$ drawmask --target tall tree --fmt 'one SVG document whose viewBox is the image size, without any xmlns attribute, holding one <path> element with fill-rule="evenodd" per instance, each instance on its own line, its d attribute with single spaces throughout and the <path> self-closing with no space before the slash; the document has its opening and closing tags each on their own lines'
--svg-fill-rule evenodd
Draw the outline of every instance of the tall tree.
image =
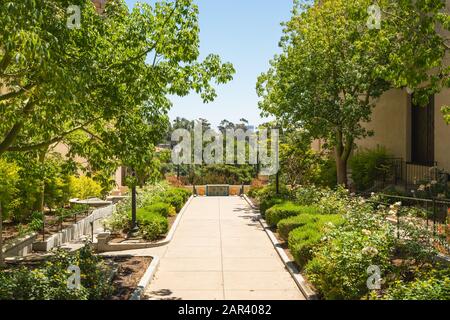
<svg viewBox="0 0 450 320">
<path fill-rule="evenodd" d="M 383 0 L 377 2 L 385 14 L 380 29 L 368 27 L 371 0 L 317 0 L 311 7 L 297 2 L 292 19 L 286 24 L 281 45 L 283 52 L 272 61 L 270 70 L 258 78 L 257 91 L 262 100 L 260 104 L 263 114 L 276 116 L 282 121 L 302 127 L 311 137 L 325 140 L 328 147 L 334 151 L 337 169 L 337 179 L 339 184 L 347 184 L 347 162 L 357 139 L 373 134 L 365 128 L 364 123 L 369 122 L 377 98 L 390 88 L 408 86 L 426 93 L 439 87 L 438 81 L 431 81 L 427 87 L 425 81 L 439 77 L 429 73 L 432 67 L 439 67 L 441 78 L 447 76 L 449 71 L 443 67 L 445 48 L 444 40 L 436 30 L 443 5 L 441 1 L 403 1 Z"/>
<path fill-rule="evenodd" d="M 212 82 L 219 84 L 230 81 L 234 70 L 231 64 L 222 64 L 217 55 L 208 55 L 204 61 L 199 62 L 199 41 L 198 8 L 191 0 L 159 1 L 152 6 L 148 4 L 138 4 L 130 13 L 123 0 L 109 0 L 102 16 L 96 13 L 90 0 L 43 1 L 26 0 L 22 1 L 1 1 L 0 11 L 6 13 L 0 17 L 0 87 L 8 89 L 0 97 L 0 111 L 2 119 L 0 126 L 0 154 L 40 149 L 68 138 L 73 133 L 81 130 L 91 137 L 107 134 L 111 127 L 124 129 L 127 117 L 145 117 L 145 112 L 139 108 L 147 100 L 163 109 L 169 106 L 168 94 L 185 96 L 192 90 L 200 94 L 205 102 L 212 101 L 216 95 Z M 82 15 L 80 28 L 67 28 L 67 9 L 69 5 L 80 5 Z"/>
</svg>

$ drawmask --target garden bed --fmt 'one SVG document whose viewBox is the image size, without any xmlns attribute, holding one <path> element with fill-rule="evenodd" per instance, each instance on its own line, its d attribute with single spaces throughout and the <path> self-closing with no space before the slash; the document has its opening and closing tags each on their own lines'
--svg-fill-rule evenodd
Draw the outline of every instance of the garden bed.
<svg viewBox="0 0 450 320">
<path fill-rule="evenodd" d="M 166 183 L 159 183 L 161 184 L 150 185 L 138 190 L 136 202 L 137 209 L 136 214 L 136 221 L 139 228 L 137 234 L 133 235 L 133 238 L 129 238 L 128 235 L 132 226 L 131 199 L 127 199 L 118 204 L 111 218 L 107 219 L 104 224 L 105 230 L 110 233 L 107 240 L 111 239 L 112 234 L 112 244 L 120 245 L 123 244 L 157 244 L 163 241 L 169 235 L 179 216 L 192 194 L 192 193 L 184 189 L 172 187 Z"/>
<path fill-rule="evenodd" d="M 303 282 L 312 284 L 321 299 L 332 300 L 338 299 L 409 300 L 450 300 L 450 271 L 447 264 L 440 259 L 434 243 L 430 241 L 430 230 L 415 218 L 411 219 L 409 209 L 398 203 L 388 206 L 379 206 L 366 199 L 351 195 L 342 188 L 334 190 L 311 187 L 302 187 L 295 190 L 286 190 L 281 194 L 276 194 L 271 186 L 254 192 L 260 203 L 260 210 L 264 218 L 262 222 L 287 267 L 292 267 L 293 275 L 301 273 Z M 403 211 L 408 214 L 408 221 L 397 224 L 392 224 L 392 217 Z"/>
<path fill-rule="evenodd" d="M 109 258 L 105 260 L 115 263 L 117 266 L 117 271 L 112 281 L 115 290 L 110 300 L 129 300 L 134 293 L 139 283 L 149 267 L 153 259 L 152 257 L 142 257 L 122 256 Z"/>
<path fill-rule="evenodd" d="M 166 238 L 173 226 L 178 217 L 179 213 L 175 216 L 171 216 L 167 218 L 168 222 L 168 231 L 164 234 L 160 235 L 157 239 L 153 240 L 146 240 L 141 237 L 131 237 L 127 234 L 129 233 L 121 232 L 111 233 L 110 239 L 109 242 L 111 244 L 125 244 L 130 243 L 128 244 L 145 243 L 151 243 L 155 244 L 162 241 Z"/>
</svg>

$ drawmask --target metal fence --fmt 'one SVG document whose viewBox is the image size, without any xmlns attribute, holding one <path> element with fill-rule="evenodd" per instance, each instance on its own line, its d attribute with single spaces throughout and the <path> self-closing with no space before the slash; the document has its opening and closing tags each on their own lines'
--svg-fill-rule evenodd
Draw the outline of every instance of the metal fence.
<svg viewBox="0 0 450 320">
<path fill-rule="evenodd" d="M 391 217 L 390 221 L 396 224 L 397 237 L 401 238 L 402 233 L 406 225 L 412 226 L 426 239 L 435 247 L 438 247 L 440 251 L 446 254 L 450 254 L 450 222 L 449 218 L 450 212 L 450 200 L 438 199 L 428 199 L 388 195 L 384 194 L 378 194 L 378 201 L 368 200 L 374 203 L 382 205 L 391 205 L 401 201 L 402 205 L 394 217 Z"/>
<path fill-rule="evenodd" d="M 402 158 L 389 158 L 379 169 L 375 178 L 373 187 L 369 190 L 359 190 L 362 191 L 372 191 L 379 192 L 384 190 L 389 187 L 394 187 L 404 189 L 405 194 L 409 194 L 413 191 L 415 191 L 423 185 L 427 185 L 433 182 L 437 182 L 441 187 L 443 193 L 447 193 L 448 191 L 449 174 L 438 169 L 438 163 L 434 162 L 427 164 L 418 164 L 404 161 Z"/>
<path fill-rule="evenodd" d="M 84 218 L 90 214 L 91 210 L 87 207 L 80 207 L 82 208 L 72 210 L 68 210 L 64 208 L 60 208 L 59 210 L 51 210 L 51 208 L 47 214 L 42 214 L 42 223 L 41 227 L 42 239 L 44 242 L 46 234 L 50 234 L 55 231 L 58 232 L 62 231 L 64 227 L 64 222 L 70 222 L 76 224 L 80 217 Z"/>
</svg>

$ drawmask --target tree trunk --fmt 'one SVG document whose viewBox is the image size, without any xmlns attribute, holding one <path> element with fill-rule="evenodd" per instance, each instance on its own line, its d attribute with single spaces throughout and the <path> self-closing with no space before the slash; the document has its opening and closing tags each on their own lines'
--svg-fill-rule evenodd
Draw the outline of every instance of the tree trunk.
<svg viewBox="0 0 450 320">
<path fill-rule="evenodd" d="M 344 138 L 342 131 L 338 129 L 336 132 L 335 158 L 336 163 L 337 177 L 337 184 L 342 185 L 347 188 L 348 187 L 347 172 L 347 165 L 351 152 L 353 148 L 353 143 L 354 141 L 352 136 L 347 136 Z"/>
<path fill-rule="evenodd" d="M 34 211 L 42 212 L 44 211 L 45 199 L 45 175 L 44 177 L 40 177 L 42 178 L 39 197 L 38 198 L 36 203 L 34 207 Z M 42 167 L 45 163 L 45 157 L 47 153 L 47 150 L 39 152 L 39 163 Z"/>
<path fill-rule="evenodd" d="M 337 179 L 337 183 L 338 185 L 342 185 L 346 187 L 348 186 L 347 175 L 347 159 L 343 159 L 342 156 L 336 155 L 336 159 Z"/>
</svg>

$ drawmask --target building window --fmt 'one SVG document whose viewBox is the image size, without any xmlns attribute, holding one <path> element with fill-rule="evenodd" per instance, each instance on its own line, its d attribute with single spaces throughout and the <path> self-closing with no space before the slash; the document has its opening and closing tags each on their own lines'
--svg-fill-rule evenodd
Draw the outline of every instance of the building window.
<svg viewBox="0 0 450 320">
<path fill-rule="evenodd" d="M 434 126 L 434 96 L 432 96 L 427 106 L 423 106 L 415 105 L 412 98 L 411 102 L 411 159 L 414 164 L 429 166 L 434 166 L 435 162 L 434 153 L 434 145 L 435 139 Z"/>
</svg>

